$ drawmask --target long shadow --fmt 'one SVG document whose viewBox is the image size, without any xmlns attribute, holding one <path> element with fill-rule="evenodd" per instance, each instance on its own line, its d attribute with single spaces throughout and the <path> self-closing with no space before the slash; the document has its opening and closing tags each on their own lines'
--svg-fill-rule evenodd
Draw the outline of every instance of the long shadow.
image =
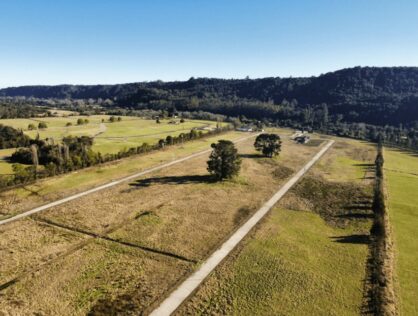
<svg viewBox="0 0 418 316">
<path fill-rule="evenodd" d="M 355 205 L 351 205 L 345 206 L 342 208 L 345 210 L 359 210 L 370 211 L 371 209 L 371 205 L 369 204 L 364 205 L 356 204 Z"/>
<path fill-rule="evenodd" d="M 177 185 L 180 184 L 203 183 L 212 183 L 216 181 L 212 176 L 208 175 L 189 175 L 187 176 L 175 176 L 157 177 L 142 179 L 136 181 L 129 184 L 130 186 L 137 187 L 147 187 L 153 184 L 173 184 Z"/>
<path fill-rule="evenodd" d="M 357 163 L 352 165 L 354 166 L 368 168 L 374 168 L 375 166 L 374 164 L 370 163 Z"/>
<path fill-rule="evenodd" d="M 418 158 L 418 151 L 417 151 L 413 149 L 404 148 L 395 146 L 390 146 L 392 145 L 385 144 L 385 147 L 389 148 L 394 151 L 411 156 L 411 157 Z"/>
<path fill-rule="evenodd" d="M 354 235 L 340 236 L 334 236 L 329 238 L 333 239 L 333 242 L 343 243 L 360 244 L 369 244 L 370 242 L 370 240 L 369 235 L 363 234 L 352 234 Z"/>
<path fill-rule="evenodd" d="M 250 158 L 255 159 L 264 158 L 266 157 L 260 154 L 239 154 L 239 157 L 244 158 Z"/>
<path fill-rule="evenodd" d="M 371 219 L 375 216 L 372 214 L 368 213 L 352 213 L 348 214 L 336 215 L 335 217 L 339 218 L 354 219 Z"/>
</svg>

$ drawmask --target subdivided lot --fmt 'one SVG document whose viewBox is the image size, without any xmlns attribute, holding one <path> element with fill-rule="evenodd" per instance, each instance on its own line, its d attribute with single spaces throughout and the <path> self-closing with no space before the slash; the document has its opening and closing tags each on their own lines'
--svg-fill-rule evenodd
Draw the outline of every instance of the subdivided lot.
<svg viewBox="0 0 418 316">
<path fill-rule="evenodd" d="M 252 145 L 255 140 L 251 139 L 237 145 L 243 158 L 242 172 L 236 180 L 216 184 L 207 177 L 206 164 L 207 156 L 187 161 L 140 179 L 93 194 L 41 213 L 33 217 L 33 221 L 85 238 L 71 248 L 82 246 L 73 251 L 62 252 L 51 261 L 44 255 L 39 261 L 45 262 L 39 270 L 34 263 L 26 264 L 27 257 L 22 253 L 17 253 L 18 260 L 11 258 L 12 262 L 19 262 L 14 272 L 19 276 L 18 281 L 1 292 L 0 310 L 37 311 L 47 314 L 84 314 L 89 311 L 99 314 L 113 308 L 130 309 L 136 314 L 146 311 L 166 294 L 187 273 L 191 271 L 202 260 L 279 188 L 281 183 L 310 159 L 319 148 L 294 144 L 288 140 L 284 140 L 283 155 L 276 159 L 260 158 L 254 151 Z M 7 224 L 3 234 L 7 235 L 14 227 Z M 27 274 L 28 266 L 37 272 Z"/>
<path fill-rule="evenodd" d="M 384 170 L 388 196 L 388 204 L 390 220 L 395 242 L 396 273 L 398 281 L 398 296 L 402 315 L 418 315 L 418 290 L 417 286 L 418 282 L 418 270 L 417 266 L 418 256 L 418 241 L 416 236 L 418 221 L 418 155 L 415 153 L 386 149 L 384 153 L 385 163 Z"/>
<path fill-rule="evenodd" d="M 7 226 L 0 226 L 0 256 L 1 260 L 0 269 L 0 286 L 12 280 L 21 274 L 30 271 L 44 262 L 55 258 L 60 254 L 83 240 L 85 236 L 69 231 L 65 231 L 51 226 L 47 226 L 29 219 L 25 219 L 21 221 L 13 223 Z"/>
<path fill-rule="evenodd" d="M 337 141 L 335 145 L 320 161 L 279 203 L 277 207 L 258 227 L 208 279 L 199 289 L 194 296 L 176 311 L 180 315 L 359 315 L 364 303 L 363 290 L 368 252 L 368 241 L 372 215 L 371 208 L 371 183 L 359 176 L 363 164 L 369 164 L 371 156 L 365 155 L 361 157 L 356 154 L 363 146 L 351 142 Z M 332 165 L 336 157 L 346 157 L 338 162 L 339 168 L 331 168 L 326 174 L 322 172 L 325 165 Z M 338 182 L 338 173 L 342 176 Z M 348 178 L 354 180 L 344 181 Z"/>
<path fill-rule="evenodd" d="M 166 163 L 192 154 L 201 151 L 210 149 L 210 144 L 220 139 L 236 140 L 251 135 L 249 134 L 234 132 L 227 132 L 227 133 L 186 143 L 182 145 L 171 146 L 159 151 L 143 155 L 135 156 L 78 171 L 41 180 L 34 184 L 0 193 L 1 216 L 7 217 L 60 198 L 83 191 L 95 186 L 106 183 L 160 164 Z"/>
<path fill-rule="evenodd" d="M 1 119 L 0 124 L 23 130 L 25 134 L 33 138 L 38 136 L 42 139 L 53 138 L 56 142 L 67 136 L 89 136 L 94 138 L 93 150 L 103 154 L 110 153 L 116 153 L 124 149 L 140 146 L 143 143 L 153 144 L 157 143 L 159 139 L 165 139 L 168 135 L 177 136 L 181 133 L 188 133 L 192 128 L 216 127 L 217 122 L 198 120 L 187 120 L 183 123 L 178 123 L 179 119 L 174 120 L 179 124 L 170 124 L 171 120 L 162 119 L 158 125 L 154 120 L 148 120 L 135 117 L 130 117 L 122 116 L 122 121 L 108 122 L 110 116 L 106 115 L 95 115 L 89 116 L 52 117 L 31 119 Z M 36 127 L 40 122 L 45 122 L 48 126 L 46 129 L 28 130 L 28 125 L 33 123 Z M 89 123 L 81 125 L 76 125 L 79 118 L 83 119 L 88 119 Z M 71 122 L 71 126 L 66 125 Z"/>
<path fill-rule="evenodd" d="M 174 282 L 192 269 L 193 265 L 176 259 L 148 253 L 136 248 L 105 241 L 95 241 L 72 253 L 49 264 L 42 270 L 26 276 L 14 285 L 1 292 L 0 310 L 7 315 L 26 315 L 30 314 L 45 315 L 85 315 L 87 311 L 92 309 L 99 315 L 113 315 L 121 313 L 134 315 L 135 311 L 142 310 L 165 292 L 170 284 Z M 104 297 L 112 297 L 112 304 L 99 300 Z"/>
</svg>

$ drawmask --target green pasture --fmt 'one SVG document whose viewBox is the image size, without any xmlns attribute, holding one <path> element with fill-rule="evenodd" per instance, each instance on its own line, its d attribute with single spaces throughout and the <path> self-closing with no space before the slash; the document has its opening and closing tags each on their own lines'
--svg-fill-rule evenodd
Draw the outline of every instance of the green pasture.
<svg viewBox="0 0 418 316">
<path fill-rule="evenodd" d="M 418 315 L 418 264 L 418 241 L 416 235 L 418 224 L 418 155 L 415 153 L 386 149 L 384 154 L 385 162 L 384 168 L 388 195 L 388 205 L 391 224 L 393 229 L 395 244 L 396 268 L 396 272 L 399 288 L 399 296 L 401 311 L 401 315 Z"/>
<path fill-rule="evenodd" d="M 177 136 L 182 133 L 188 133 L 192 128 L 196 128 L 208 126 L 216 127 L 216 122 L 199 120 L 187 120 L 183 123 L 174 124 L 170 124 L 171 120 L 161 120 L 159 125 L 153 120 L 148 120 L 135 117 L 129 117 L 123 116 L 121 121 L 110 123 L 108 115 L 95 115 L 89 116 L 50 117 L 27 119 L 1 119 L 0 124 L 23 130 L 25 134 L 35 139 L 39 133 L 40 139 L 53 138 L 56 142 L 67 136 L 87 136 L 94 137 L 94 141 L 93 150 L 103 154 L 110 153 L 116 153 L 122 150 L 139 146 L 145 142 L 151 145 L 157 143 L 159 139 L 165 139 L 168 135 Z M 14 150 L 0 151 L 0 174 L 11 172 L 11 165 L 6 162 L 3 158 L 9 156 Z M 37 127 L 40 122 L 44 122 L 49 126 L 45 129 L 28 130 L 28 125 L 33 124 Z M 90 123 L 83 125 L 77 125 L 78 118 L 88 119 Z M 73 124 L 70 126 L 66 126 L 68 122 Z M 179 119 L 174 120 L 179 122 Z"/>
</svg>

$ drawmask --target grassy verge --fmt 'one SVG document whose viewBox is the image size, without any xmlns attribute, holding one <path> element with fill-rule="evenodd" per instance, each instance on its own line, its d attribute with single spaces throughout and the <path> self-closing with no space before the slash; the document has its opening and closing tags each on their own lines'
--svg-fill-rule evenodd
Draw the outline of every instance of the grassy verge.
<svg viewBox="0 0 418 316">
<path fill-rule="evenodd" d="M 293 211 L 277 208 L 252 238 L 244 246 L 240 253 L 226 262 L 207 282 L 190 302 L 179 311 L 178 315 L 189 313 L 196 315 L 202 314 L 259 315 L 357 315 L 362 297 L 362 286 L 361 277 L 364 270 L 364 260 L 367 254 L 367 247 L 361 244 L 338 242 L 337 236 L 346 235 L 351 232 L 326 225 L 316 214 L 300 211 Z"/>
<path fill-rule="evenodd" d="M 418 158 L 412 154 L 396 150 L 391 150 L 387 149 L 385 152 L 385 172 L 388 195 L 388 205 L 390 221 L 393 228 L 393 232 L 395 241 L 396 257 L 396 273 L 398 278 L 399 288 L 400 309 L 403 315 L 414 315 L 418 314 L 418 308 L 417 297 L 418 271 L 416 263 L 418 259 L 418 241 L 416 237 L 416 229 L 418 221 L 418 211 L 417 207 L 418 203 Z"/>
</svg>

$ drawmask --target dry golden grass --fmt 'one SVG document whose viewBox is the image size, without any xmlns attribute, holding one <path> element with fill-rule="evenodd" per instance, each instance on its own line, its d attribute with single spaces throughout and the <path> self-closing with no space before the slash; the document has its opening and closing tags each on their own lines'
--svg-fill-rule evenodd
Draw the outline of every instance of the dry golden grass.
<svg viewBox="0 0 418 316">
<path fill-rule="evenodd" d="M 43 262 L 52 259 L 64 251 L 68 248 L 84 239 L 84 236 L 52 227 L 45 226 L 28 219 L 24 220 L 0 227 L 0 256 L 1 260 L 0 269 L 0 285 L 25 272 L 29 271 Z"/>
<path fill-rule="evenodd" d="M 104 235 L 121 225 L 110 234 L 111 238 L 137 245 L 165 251 L 195 260 L 202 260 L 244 220 L 275 192 L 284 180 L 274 175 L 276 170 L 285 167 L 297 171 L 319 148 L 297 145 L 286 139 L 283 145 L 283 153 L 279 158 L 272 160 L 257 157 L 253 149 L 252 139 L 238 145 L 240 153 L 244 154 L 242 172 L 238 178 L 220 183 L 208 182 L 205 156 L 182 163 L 140 179 L 135 185 L 122 184 L 45 211 L 37 216 L 59 224 Z M 38 273 L 27 275 L 14 285 L 3 291 L 0 310 L 24 314 L 29 311 L 37 311 L 47 314 L 84 314 L 91 308 L 98 311 L 124 305 L 126 301 L 133 302 L 133 311 L 139 313 L 169 290 L 182 276 L 193 268 L 193 264 L 163 255 L 155 254 L 114 242 L 90 238 L 91 242 L 43 267 Z M 125 221 L 143 213 L 147 214 L 125 225 Z M 19 259 L 25 267 L 26 257 L 22 255 Z M 34 241 L 38 232 L 33 229 Z M 8 242 L 4 247 L 11 249 Z"/>
<path fill-rule="evenodd" d="M 3 291 L 0 303 L 0 310 L 7 315 L 26 315 L 30 314 L 47 315 L 85 315 L 97 301 L 104 297 L 116 299 L 124 295 L 135 294 L 139 299 L 132 303 L 136 311 L 144 309 L 167 290 L 168 286 L 191 269 L 193 265 L 173 259 L 151 255 L 139 250 L 104 241 L 90 244 L 78 251 L 49 265 L 41 271 L 28 276 L 13 286 Z"/>
<path fill-rule="evenodd" d="M 1 209 L 2 215 L 13 215 L 46 203 L 52 201 L 77 193 L 108 182 L 112 179 L 118 179 L 154 166 L 175 160 L 203 150 L 209 149 L 211 143 L 221 139 L 234 140 L 248 135 L 242 133 L 234 132 L 229 132 L 224 134 L 185 143 L 184 145 L 171 146 L 159 151 L 139 156 L 135 156 L 93 167 L 80 170 L 74 172 L 45 179 L 39 180 L 36 184 L 30 185 L 0 193 L 0 201 L 7 201 L 7 207 Z"/>
</svg>

